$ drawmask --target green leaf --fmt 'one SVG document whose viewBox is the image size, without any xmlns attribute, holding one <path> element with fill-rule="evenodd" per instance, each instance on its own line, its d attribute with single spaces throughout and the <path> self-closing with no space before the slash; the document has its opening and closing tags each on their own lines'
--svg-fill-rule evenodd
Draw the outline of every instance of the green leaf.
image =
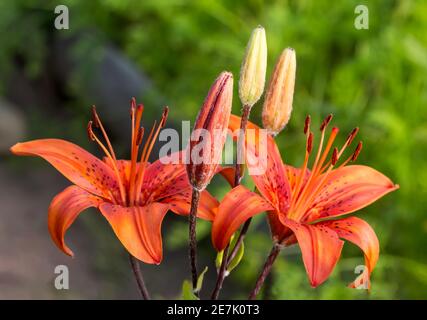
<svg viewBox="0 0 427 320">
<path fill-rule="evenodd" d="M 223 250 L 219 252 L 218 251 L 215 261 L 215 265 L 217 270 L 219 270 L 221 266 L 222 262 L 223 254 Z"/>
<path fill-rule="evenodd" d="M 208 271 L 208 267 L 205 267 L 203 271 L 199 274 L 197 282 L 197 285 L 195 291 L 196 293 L 200 292 L 200 291 L 202 287 L 205 273 Z"/>
<path fill-rule="evenodd" d="M 242 242 L 235 256 L 229 264 L 227 270 L 226 275 L 227 275 L 235 268 L 236 268 L 242 259 L 244 254 L 244 242 Z M 215 264 L 218 270 L 221 266 L 222 261 L 223 257 L 223 251 L 218 252 L 218 253 L 216 257 Z M 229 253 L 231 253 L 230 251 L 235 247 L 237 240 L 237 236 L 236 238 L 234 234 L 231 238 L 230 244 L 229 249 L 230 247 Z"/>
<path fill-rule="evenodd" d="M 208 271 L 208 267 L 205 267 L 203 271 L 200 273 L 198 277 L 196 289 L 193 292 L 192 282 L 188 280 L 184 280 L 182 287 L 182 291 L 181 298 L 184 300 L 199 300 L 199 299 L 196 295 L 196 293 L 200 292 L 201 289 L 203 284 L 204 277 L 207 271 Z"/>
<path fill-rule="evenodd" d="M 181 298 L 183 300 L 199 300 L 199 298 L 194 294 L 191 281 L 187 280 L 184 280 L 182 287 L 182 291 Z"/>
<path fill-rule="evenodd" d="M 243 240 L 234 258 L 231 260 L 227 269 L 228 272 L 230 272 L 235 268 L 236 268 L 241 261 L 243 257 L 244 253 L 244 243 Z M 234 246 L 233 247 L 234 249 Z"/>
</svg>

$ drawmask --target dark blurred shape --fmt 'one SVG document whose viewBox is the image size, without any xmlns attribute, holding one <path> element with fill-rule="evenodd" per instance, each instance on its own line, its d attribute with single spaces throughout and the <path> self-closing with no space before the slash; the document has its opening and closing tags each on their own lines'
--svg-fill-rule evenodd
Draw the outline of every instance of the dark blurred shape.
<svg viewBox="0 0 427 320">
<path fill-rule="evenodd" d="M 132 97 L 145 102 L 145 97 L 150 96 L 146 99 L 150 101 L 153 96 L 154 89 L 152 84 L 148 77 L 130 60 L 125 55 L 109 43 L 101 44 L 96 39 L 96 33 L 79 34 L 74 37 L 65 39 L 61 38 L 56 39 L 53 45 L 52 58 L 53 68 L 56 78 L 64 87 L 73 80 L 74 75 L 87 66 L 87 62 L 81 56 L 86 56 L 92 63 L 90 67 L 90 75 L 81 80 L 79 95 L 92 104 L 97 105 L 102 112 L 103 118 L 115 128 L 120 128 L 129 124 L 129 103 Z M 84 48 L 86 50 L 77 53 L 82 43 L 93 43 L 98 44 L 93 47 L 89 46 Z M 127 138 L 127 131 L 121 130 L 117 132 L 119 135 Z M 95 56 L 93 51 L 96 51 Z M 155 97 L 156 100 L 160 98 Z"/>
<path fill-rule="evenodd" d="M 18 141 L 24 138 L 26 129 L 25 120 L 20 112 L 19 112 L 17 107 L 11 104 L 5 100 L 0 98 L 0 154 L 4 154 L 8 153 L 9 147 Z"/>
</svg>

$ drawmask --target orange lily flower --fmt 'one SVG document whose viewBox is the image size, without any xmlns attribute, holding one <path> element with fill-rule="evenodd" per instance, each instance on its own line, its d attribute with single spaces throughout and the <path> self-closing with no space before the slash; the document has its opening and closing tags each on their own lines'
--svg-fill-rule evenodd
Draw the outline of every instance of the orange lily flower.
<svg viewBox="0 0 427 320">
<path fill-rule="evenodd" d="M 48 228 L 53 241 L 65 254 L 73 256 L 73 253 L 65 243 L 64 237 L 67 230 L 81 212 L 90 207 L 96 207 L 108 221 L 116 235 L 128 252 L 143 262 L 151 264 L 159 264 L 162 259 L 162 247 L 161 224 L 168 210 L 180 215 L 187 215 L 190 210 L 191 189 L 184 164 L 163 164 L 160 159 L 150 164 L 148 159 L 158 135 L 166 120 L 168 111 L 166 107 L 159 123 L 153 125 L 138 161 L 139 151 L 145 130 L 140 126 L 144 106 L 137 105 L 133 98 L 131 105 L 132 134 L 131 141 L 131 160 L 117 160 L 115 153 L 100 119 L 93 107 L 93 117 L 88 126 L 89 137 L 98 144 L 107 156 L 101 160 L 73 143 L 58 139 L 43 139 L 20 143 L 11 147 L 11 152 L 17 155 L 42 157 L 73 183 L 53 199 L 48 210 Z M 202 194 L 198 213 L 199 217 L 208 220 L 213 220 L 213 210 L 219 203 L 206 190 Z M 105 144 L 99 139 L 93 130 L 93 126 L 98 127 L 105 140 Z"/>
<path fill-rule="evenodd" d="M 311 170 L 308 169 L 308 162 L 313 150 L 313 134 L 310 130 L 310 118 L 307 117 L 304 130 L 306 137 L 306 150 L 304 163 L 300 169 L 284 164 L 274 140 L 271 136 L 267 136 L 267 164 L 265 174 L 252 176 L 259 194 L 250 191 L 242 185 L 232 189 L 224 198 L 220 205 L 212 227 L 212 240 L 215 248 L 219 251 L 223 249 L 229 241 L 232 234 L 249 218 L 261 212 L 267 211 L 269 223 L 274 241 L 284 246 L 299 243 L 305 268 L 312 286 L 316 287 L 327 279 L 339 259 L 343 245 L 342 239 L 352 242 L 361 248 L 364 253 L 366 268 L 350 286 L 355 287 L 363 285 L 367 288 L 370 284 L 369 277 L 377 262 L 379 254 L 379 245 L 377 237 L 368 223 L 357 217 L 345 217 L 343 216 L 363 208 L 390 192 L 399 188 L 391 180 L 371 167 L 360 165 L 346 165 L 351 161 L 355 161 L 361 150 L 362 143 L 358 144 L 354 153 L 338 166 L 338 161 L 357 133 L 357 128 L 352 131 L 341 149 L 332 147 L 339 130 L 334 126 L 325 145 L 325 133 L 332 116 L 328 116 L 321 125 L 321 137 Z M 247 165 L 250 173 L 255 158 L 259 157 L 259 127 L 251 123 L 248 128 L 256 130 L 255 143 L 247 144 Z M 232 115 L 229 128 L 233 131 L 239 127 L 241 118 Z M 333 149 L 331 159 L 327 160 L 328 155 Z"/>
</svg>

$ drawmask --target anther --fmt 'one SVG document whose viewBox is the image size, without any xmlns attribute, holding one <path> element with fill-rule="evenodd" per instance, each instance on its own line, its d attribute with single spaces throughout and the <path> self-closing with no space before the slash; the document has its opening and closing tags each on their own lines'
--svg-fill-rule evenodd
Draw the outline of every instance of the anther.
<svg viewBox="0 0 427 320">
<path fill-rule="evenodd" d="M 356 161 L 362 149 L 363 144 L 362 143 L 361 141 L 360 141 L 357 146 L 351 158 L 352 163 L 353 162 Z"/>
<path fill-rule="evenodd" d="M 346 144 L 347 146 L 351 144 L 357 134 L 359 130 L 359 128 L 357 127 L 353 129 L 349 134 L 347 138 Z"/>
<path fill-rule="evenodd" d="M 96 112 L 96 107 L 94 104 L 92 107 L 92 119 L 93 125 L 97 128 L 99 128 L 100 127 L 98 119 L 97 110 Z"/>
<path fill-rule="evenodd" d="M 320 131 L 323 131 L 328 125 L 331 121 L 333 117 L 332 113 L 331 115 L 330 113 L 323 121 L 320 127 Z"/>
<path fill-rule="evenodd" d="M 313 146 L 313 134 L 311 131 L 308 137 L 306 151 L 310 154 L 312 150 Z"/>
<path fill-rule="evenodd" d="M 130 117 L 132 117 L 135 111 L 136 107 L 136 101 L 135 97 L 132 97 L 130 104 L 131 104 L 130 113 Z"/>
<path fill-rule="evenodd" d="M 309 132 L 311 120 L 310 114 L 309 116 L 308 114 L 305 120 L 304 129 L 304 134 L 307 134 L 308 130 Z"/>
<path fill-rule="evenodd" d="M 142 139 L 144 134 L 144 128 L 142 127 L 140 127 L 138 131 L 136 141 L 135 143 L 137 146 L 141 144 L 142 143 Z"/>
<path fill-rule="evenodd" d="M 93 122 L 91 121 L 89 121 L 87 127 L 87 132 L 89 140 L 94 141 L 95 141 L 94 132 L 93 134 L 92 126 Z"/>
<path fill-rule="evenodd" d="M 335 147 L 332 154 L 331 163 L 333 166 L 337 163 L 338 159 L 338 149 Z"/>
<path fill-rule="evenodd" d="M 168 106 L 165 106 L 160 123 L 160 127 L 163 128 L 165 126 L 169 111 L 169 110 Z"/>
</svg>

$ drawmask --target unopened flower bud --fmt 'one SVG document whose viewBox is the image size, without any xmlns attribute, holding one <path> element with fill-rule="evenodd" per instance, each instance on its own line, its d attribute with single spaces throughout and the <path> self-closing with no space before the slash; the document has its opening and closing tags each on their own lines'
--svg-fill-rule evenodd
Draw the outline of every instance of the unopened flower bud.
<svg viewBox="0 0 427 320">
<path fill-rule="evenodd" d="M 193 130 L 187 152 L 188 160 L 187 171 L 190 182 L 193 187 L 198 190 L 203 190 L 209 183 L 214 174 L 221 159 L 222 150 L 225 142 L 229 120 L 231 112 L 233 88 L 233 77 L 231 73 L 227 72 L 222 72 L 211 87 L 209 92 L 197 117 Z"/>
<path fill-rule="evenodd" d="M 288 48 L 282 52 L 274 69 L 265 98 L 263 109 L 262 118 L 263 126 L 268 130 L 270 134 L 275 135 L 283 129 L 289 121 L 292 110 L 292 106 L 296 71 L 296 59 L 295 50 Z"/>
<path fill-rule="evenodd" d="M 259 100 L 264 90 L 267 64 L 267 47 L 265 29 L 259 25 L 257 28 L 253 30 L 252 34 L 247 46 L 245 56 L 242 63 L 239 84 L 239 93 L 240 99 L 243 105 L 247 105 L 251 107 Z"/>
</svg>

